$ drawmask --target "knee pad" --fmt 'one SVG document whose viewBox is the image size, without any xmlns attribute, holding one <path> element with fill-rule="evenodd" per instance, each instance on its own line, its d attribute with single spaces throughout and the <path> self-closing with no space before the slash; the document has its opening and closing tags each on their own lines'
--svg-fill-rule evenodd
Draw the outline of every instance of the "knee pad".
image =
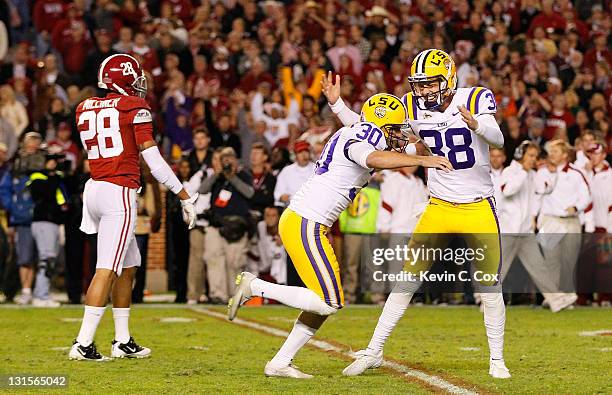
<svg viewBox="0 0 612 395">
<path fill-rule="evenodd" d="M 327 316 L 335 314 L 338 310 L 338 308 L 329 305 L 323 300 L 317 294 L 310 289 L 309 295 L 308 308 L 303 310 L 311 313 L 320 315 Z"/>
<path fill-rule="evenodd" d="M 322 301 L 321 302 L 322 307 L 321 305 L 319 312 L 320 315 L 327 316 L 335 314 L 338 310 L 338 308 L 333 307 L 329 305 Z"/>
</svg>

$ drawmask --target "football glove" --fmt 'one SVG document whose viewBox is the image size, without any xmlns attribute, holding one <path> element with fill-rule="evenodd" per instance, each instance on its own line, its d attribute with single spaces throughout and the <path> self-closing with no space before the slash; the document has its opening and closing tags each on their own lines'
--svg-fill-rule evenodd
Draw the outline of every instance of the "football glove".
<svg viewBox="0 0 612 395">
<path fill-rule="evenodd" d="M 197 216 L 195 210 L 194 204 L 198 198 L 200 194 L 196 193 L 189 198 L 185 200 L 181 200 L 181 204 L 185 221 L 188 225 L 188 229 L 194 229 L 195 223 Z"/>
</svg>

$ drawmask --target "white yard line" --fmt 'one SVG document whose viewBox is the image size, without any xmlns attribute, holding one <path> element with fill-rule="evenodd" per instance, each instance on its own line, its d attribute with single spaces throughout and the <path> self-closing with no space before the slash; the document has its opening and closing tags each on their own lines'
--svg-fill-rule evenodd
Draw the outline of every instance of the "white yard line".
<svg viewBox="0 0 612 395">
<path fill-rule="evenodd" d="M 599 336 L 612 334 L 612 329 L 604 329 L 602 330 L 589 331 L 585 331 L 579 332 L 580 337 L 581 336 Z"/>
<path fill-rule="evenodd" d="M 475 395 L 478 393 L 469 389 L 453 384 L 438 376 L 432 375 L 416 369 L 408 367 L 396 362 L 384 360 L 382 366 L 395 371 L 405 376 L 414 378 L 423 382 L 429 386 L 437 388 L 451 394 Z M 253 329 L 275 336 L 284 338 L 288 336 L 289 332 L 272 327 L 255 322 L 236 318 L 232 323 L 248 328 Z M 332 351 L 349 357 L 354 358 L 354 353 L 324 341 L 312 339 L 308 344 L 324 351 Z M 226 315 L 203 307 L 190 307 L 193 311 L 207 315 L 215 318 L 226 319 Z"/>
</svg>

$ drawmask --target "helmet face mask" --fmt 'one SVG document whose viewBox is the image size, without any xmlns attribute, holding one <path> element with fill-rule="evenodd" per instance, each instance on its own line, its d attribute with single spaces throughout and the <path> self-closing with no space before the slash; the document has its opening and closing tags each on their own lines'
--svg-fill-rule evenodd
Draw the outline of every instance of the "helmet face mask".
<svg viewBox="0 0 612 395">
<path fill-rule="evenodd" d="M 448 83 L 443 76 L 438 76 L 431 78 L 426 77 L 421 80 L 414 78 L 410 78 L 410 84 L 414 95 L 417 100 L 417 106 L 422 110 L 435 110 L 441 106 L 448 94 Z"/>
<path fill-rule="evenodd" d="M 143 72 L 143 74 L 136 79 L 132 85 L 136 95 L 137 96 L 143 99 L 146 97 L 148 87 L 146 78 Z"/>
<path fill-rule="evenodd" d="M 389 150 L 395 151 L 400 153 L 405 151 L 406 147 L 409 143 L 408 134 L 405 132 L 406 124 L 388 124 L 381 127 L 386 137 L 388 151 Z"/>
</svg>

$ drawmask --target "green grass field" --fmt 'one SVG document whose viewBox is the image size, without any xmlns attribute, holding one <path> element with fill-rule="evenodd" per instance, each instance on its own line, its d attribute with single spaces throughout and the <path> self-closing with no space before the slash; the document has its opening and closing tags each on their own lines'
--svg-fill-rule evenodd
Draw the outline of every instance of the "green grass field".
<svg viewBox="0 0 612 395">
<path fill-rule="evenodd" d="M 294 362 L 304 371 L 316 375 L 315 379 L 304 381 L 264 378 L 263 368 L 282 342 L 281 338 L 215 318 L 183 306 L 144 305 L 134 308 L 130 329 L 138 342 L 153 349 L 152 358 L 142 360 L 116 360 L 105 364 L 67 361 L 67 349 L 78 330 L 82 309 L 67 307 L 55 310 L 24 309 L 0 307 L 0 374 L 67 374 L 69 382 L 67 391 L 71 393 L 270 393 L 432 393 L 433 389 L 418 381 L 386 369 L 371 371 L 361 377 L 343 378 L 341 371 L 349 361 L 347 357 L 308 347 L 299 354 Z M 612 310 L 583 308 L 556 314 L 540 309 L 513 307 L 507 309 L 505 360 L 514 377 L 508 380 L 494 380 L 488 376 L 488 354 L 481 313 L 474 307 L 411 307 L 392 336 L 385 350 L 385 357 L 443 378 L 451 383 L 481 393 L 538 394 L 612 394 L 612 336 L 579 336 L 581 331 L 612 330 Z M 380 307 L 348 307 L 330 318 L 316 337 L 355 351 L 367 344 L 380 312 Z M 296 312 L 284 307 L 255 307 L 241 309 L 239 317 L 284 330 L 291 328 Z M 101 352 L 108 355 L 113 334 L 112 312 L 108 309 L 96 337 Z M 184 318 L 186 322 L 163 322 L 172 317 Z M 22 390 L 18 393 L 40 393 L 46 390 Z"/>
</svg>

